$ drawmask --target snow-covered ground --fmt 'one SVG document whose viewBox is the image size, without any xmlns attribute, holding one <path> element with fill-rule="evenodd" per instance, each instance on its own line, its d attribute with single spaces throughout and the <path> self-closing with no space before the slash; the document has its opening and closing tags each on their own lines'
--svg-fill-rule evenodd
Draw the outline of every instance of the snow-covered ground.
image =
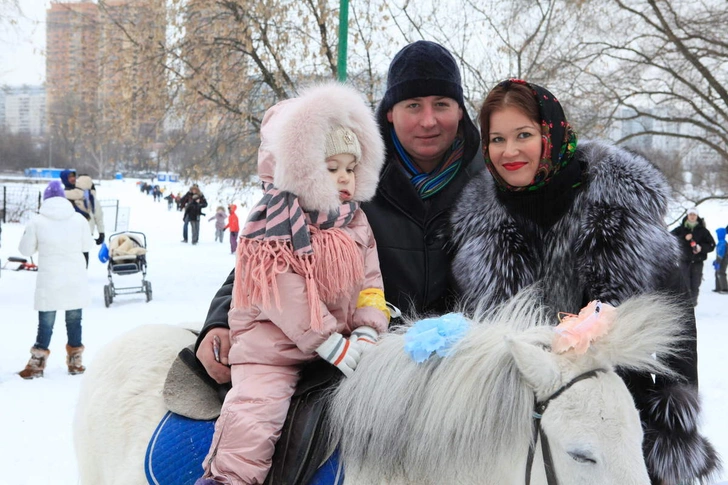
<svg viewBox="0 0 728 485">
<path fill-rule="evenodd" d="M 72 440 L 72 419 L 81 376 L 68 376 L 65 367 L 65 325 L 62 312 L 58 314 L 45 378 L 25 381 L 15 374 L 25 366 L 36 334 L 37 314 L 33 309 L 35 273 L 23 271 L 2 271 L 0 277 L 0 363 L 0 484 L 17 485 L 56 484 L 69 485 L 78 483 Z M 83 340 L 86 347 L 85 361 L 90 367 L 101 348 L 120 334 L 139 325 L 150 323 L 185 324 L 198 327 L 204 319 L 211 299 L 234 265 L 227 240 L 222 244 L 214 242 L 214 222 L 201 221 L 200 242 L 197 246 L 181 243 L 182 215 L 175 210 L 168 211 L 166 201 L 155 203 L 151 197 L 140 193 L 133 181 L 104 181 L 98 188 L 99 199 L 120 199 L 120 206 L 130 208 L 129 229 L 145 233 L 149 252 L 147 278 L 153 284 L 153 300 L 146 304 L 144 294 L 118 296 L 109 309 L 104 306 L 103 287 L 107 282 L 107 268 L 92 253 L 88 271 L 93 300 L 83 313 Z M 712 265 L 705 265 L 705 279 L 696 311 L 699 331 L 700 381 L 704 412 L 703 431 L 728 461 L 728 421 L 724 412 L 728 398 L 728 374 L 723 353 L 728 342 L 728 296 L 710 292 L 714 285 Z M 17 248 L 23 229 L 21 224 L 4 224 L 0 257 L 4 263 L 9 256 L 19 256 Z M 205 211 L 210 218 L 219 202 L 225 205 L 238 196 L 215 184 L 200 184 L 211 206 Z M 700 208 L 712 233 L 720 225 L 728 224 L 728 204 L 715 203 Z M 141 282 L 141 274 L 126 276 L 114 275 L 114 284 L 134 286 Z M 248 210 L 243 208 L 238 212 L 242 223 Z M 186 188 L 181 186 L 169 187 L 176 192 Z M 255 192 L 248 199 L 256 199 L 259 193 Z M 721 480 L 728 480 L 727 470 Z"/>
</svg>

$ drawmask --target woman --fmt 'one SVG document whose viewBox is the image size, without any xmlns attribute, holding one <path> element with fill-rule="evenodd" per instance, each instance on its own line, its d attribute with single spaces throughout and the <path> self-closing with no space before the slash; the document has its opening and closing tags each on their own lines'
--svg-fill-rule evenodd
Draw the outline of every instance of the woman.
<svg viewBox="0 0 728 485">
<path fill-rule="evenodd" d="M 615 305 L 638 293 L 661 291 L 676 293 L 685 301 L 687 343 L 680 359 L 670 363 L 683 380 L 661 380 L 654 384 L 650 375 L 623 374 L 641 412 L 645 431 L 643 451 L 654 484 L 675 484 L 709 476 L 718 468 L 718 458 L 710 443 L 698 434 L 697 359 L 695 320 L 678 270 L 679 252 L 676 239 L 666 230 L 663 220 L 669 193 L 668 185 L 658 170 L 642 157 L 617 147 L 597 142 L 579 143 L 557 99 L 544 88 L 519 80 L 501 82 L 487 97 L 480 113 L 484 156 L 489 173 L 483 172 L 468 184 L 451 218 L 456 252 L 452 269 L 461 293 L 468 303 L 488 308 L 504 301 L 529 284 L 539 289 L 545 304 L 556 311 L 576 313 L 591 300 L 597 299 Z"/>
<path fill-rule="evenodd" d="M 85 348 L 82 343 L 82 308 L 90 302 L 84 253 L 88 253 L 91 246 L 91 237 L 86 220 L 74 210 L 73 205 L 66 198 L 60 182 L 52 181 L 43 193 L 43 203 L 38 214 L 27 225 L 19 245 L 20 252 L 27 257 L 37 252 L 39 256 L 35 295 L 35 306 L 39 319 L 36 341 L 30 350 L 31 357 L 26 366 L 19 374 L 24 379 L 42 378 L 50 352 L 49 348 L 57 311 L 64 311 L 67 331 L 66 360 L 69 375 L 82 374 L 85 370 L 81 359 Z"/>
</svg>

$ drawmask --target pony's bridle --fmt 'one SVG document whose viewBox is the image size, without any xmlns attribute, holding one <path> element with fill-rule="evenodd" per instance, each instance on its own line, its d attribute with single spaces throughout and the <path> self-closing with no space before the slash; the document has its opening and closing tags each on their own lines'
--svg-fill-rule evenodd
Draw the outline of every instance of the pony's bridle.
<svg viewBox="0 0 728 485">
<path fill-rule="evenodd" d="M 584 373 L 576 377 L 560 388 L 549 397 L 542 401 L 535 400 L 533 416 L 533 438 L 529 448 L 526 467 L 526 474 L 525 481 L 526 485 L 530 485 L 531 473 L 535 452 L 535 444 L 540 439 L 545 471 L 548 485 L 558 485 L 551 453 L 547 438 L 541 424 L 541 419 L 547 408 L 550 402 L 554 400 L 571 387 L 578 382 L 596 376 L 598 372 L 605 372 L 605 369 L 596 369 Z"/>
</svg>

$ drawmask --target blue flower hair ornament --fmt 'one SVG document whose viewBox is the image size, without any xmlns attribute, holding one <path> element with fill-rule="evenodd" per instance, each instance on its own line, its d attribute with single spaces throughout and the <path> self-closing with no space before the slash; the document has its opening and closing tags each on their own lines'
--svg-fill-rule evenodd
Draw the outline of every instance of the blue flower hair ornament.
<svg viewBox="0 0 728 485">
<path fill-rule="evenodd" d="M 438 317 L 428 318 L 417 321 L 408 329 L 404 337 L 405 343 L 404 349 L 416 363 L 421 363 L 425 361 L 434 353 L 441 357 L 447 357 L 450 353 L 453 346 L 463 338 L 470 327 L 470 321 L 460 313 L 449 313 Z"/>
</svg>

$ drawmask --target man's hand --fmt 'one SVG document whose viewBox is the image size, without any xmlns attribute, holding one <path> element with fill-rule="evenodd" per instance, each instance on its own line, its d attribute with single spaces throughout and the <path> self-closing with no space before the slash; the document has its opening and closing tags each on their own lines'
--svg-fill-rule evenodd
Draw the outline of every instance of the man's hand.
<svg viewBox="0 0 728 485">
<path fill-rule="evenodd" d="M 231 373 L 228 364 L 228 358 L 230 347 L 230 332 L 227 328 L 217 327 L 209 330 L 201 342 L 197 351 L 196 355 L 210 376 L 219 384 L 227 383 L 231 381 Z M 216 361 L 214 347 L 215 335 L 220 340 L 219 353 L 220 361 Z"/>
<path fill-rule="evenodd" d="M 96 245 L 100 245 L 104 242 L 105 238 L 105 234 L 103 233 L 99 233 L 99 237 L 95 240 Z"/>
</svg>

